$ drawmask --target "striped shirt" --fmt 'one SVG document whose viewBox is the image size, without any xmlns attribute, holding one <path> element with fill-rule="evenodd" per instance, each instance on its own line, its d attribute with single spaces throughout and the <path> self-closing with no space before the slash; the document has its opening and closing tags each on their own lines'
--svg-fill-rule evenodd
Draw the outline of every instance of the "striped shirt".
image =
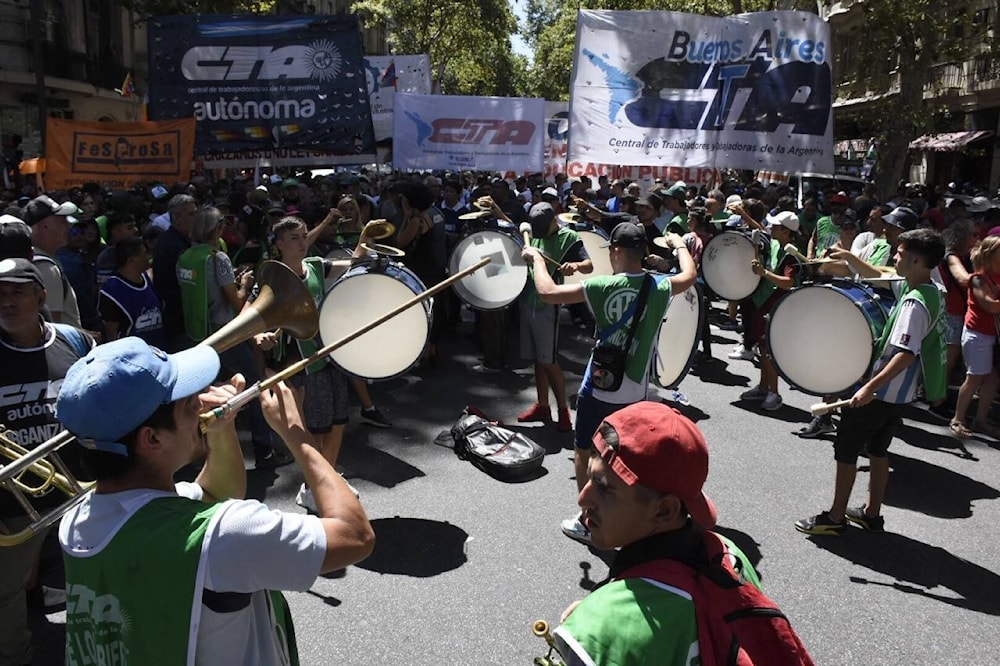
<svg viewBox="0 0 1000 666">
<path fill-rule="evenodd" d="M 876 375 L 897 354 L 909 350 L 916 358 L 904 371 L 898 374 L 876 392 L 876 398 L 885 402 L 895 404 L 905 404 L 915 401 L 917 388 L 921 380 L 921 366 L 919 355 L 924 338 L 930 330 L 930 314 L 923 304 L 911 298 L 898 305 L 901 309 L 893 327 L 883 353 L 873 366 L 872 376 Z"/>
</svg>

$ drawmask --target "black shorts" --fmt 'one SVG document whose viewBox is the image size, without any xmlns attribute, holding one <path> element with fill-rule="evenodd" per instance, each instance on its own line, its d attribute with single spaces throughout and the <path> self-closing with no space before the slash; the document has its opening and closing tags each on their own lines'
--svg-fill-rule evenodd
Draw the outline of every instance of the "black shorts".
<svg viewBox="0 0 1000 666">
<path fill-rule="evenodd" d="M 877 399 L 860 408 L 845 408 L 842 412 L 834 446 L 836 462 L 854 465 L 862 449 L 867 445 L 868 457 L 884 458 L 894 435 L 902 420 L 902 412 L 906 405 L 889 403 Z"/>
<path fill-rule="evenodd" d="M 344 425 L 348 422 L 347 406 L 348 402 L 348 385 L 346 376 L 331 363 L 320 370 L 309 374 L 297 374 L 291 380 L 292 385 L 304 387 L 303 414 L 305 425 L 309 432 L 315 434 L 324 434 L 330 432 L 333 426 Z"/>
</svg>

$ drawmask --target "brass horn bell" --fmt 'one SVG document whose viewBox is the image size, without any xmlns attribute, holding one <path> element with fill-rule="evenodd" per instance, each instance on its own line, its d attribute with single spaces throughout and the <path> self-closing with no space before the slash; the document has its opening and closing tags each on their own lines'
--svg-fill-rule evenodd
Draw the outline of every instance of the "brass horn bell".
<svg viewBox="0 0 1000 666">
<path fill-rule="evenodd" d="M 230 322 L 201 342 L 212 347 L 220 353 L 262 332 L 280 328 L 298 339 L 311 339 L 317 335 L 319 319 L 317 307 L 304 282 L 294 272 L 281 262 L 269 260 L 260 265 L 256 281 L 259 287 L 259 296 Z"/>
</svg>

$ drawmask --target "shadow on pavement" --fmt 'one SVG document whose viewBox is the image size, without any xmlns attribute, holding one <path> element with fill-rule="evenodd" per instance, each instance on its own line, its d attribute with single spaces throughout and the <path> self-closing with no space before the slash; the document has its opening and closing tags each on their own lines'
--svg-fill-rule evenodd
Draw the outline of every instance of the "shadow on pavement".
<svg viewBox="0 0 1000 666">
<path fill-rule="evenodd" d="M 895 436 L 907 444 L 921 449 L 940 452 L 954 455 L 960 458 L 974 461 L 979 460 L 966 447 L 963 441 L 951 435 L 940 434 L 921 428 L 908 425 L 904 423 L 897 427 Z M 938 425 L 936 422 L 931 425 Z"/>
<path fill-rule="evenodd" d="M 843 537 L 808 537 L 816 546 L 865 568 L 895 578 L 893 583 L 871 580 L 862 576 L 850 576 L 853 583 L 883 586 L 909 594 L 914 594 L 957 607 L 996 616 L 1000 615 L 1000 576 L 985 568 L 956 556 L 942 548 L 919 542 L 899 534 L 868 534 L 852 528 L 850 535 Z M 951 596 L 931 591 L 936 588 L 944 588 L 959 596 Z"/>
<path fill-rule="evenodd" d="M 732 373 L 728 370 L 729 364 L 722 360 L 712 357 L 701 357 L 690 370 L 690 374 L 698 377 L 705 382 L 726 386 L 749 386 L 751 382 L 750 377 Z"/>
<path fill-rule="evenodd" d="M 773 411 L 766 411 L 761 408 L 761 400 L 756 401 L 739 399 L 729 404 L 739 409 L 765 417 L 783 421 L 795 424 L 807 424 L 811 419 L 811 415 L 806 411 L 783 403 L 779 408 Z"/>
<path fill-rule="evenodd" d="M 380 449 L 369 446 L 346 446 L 342 449 L 337 465 L 341 464 L 350 471 L 345 476 L 350 479 L 355 478 L 364 479 L 385 488 L 390 488 L 412 479 L 425 476 L 424 472 L 418 468 Z"/>
<path fill-rule="evenodd" d="M 926 462 L 891 453 L 889 459 L 891 469 L 885 504 L 920 512 L 926 515 L 949 519 L 969 518 L 972 514 L 972 503 L 977 500 L 991 500 L 1000 498 L 1000 491 L 983 483 L 952 471 Z"/>
<path fill-rule="evenodd" d="M 457 568 L 466 563 L 465 546 L 468 536 L 464 530 L 445 522 L 414 518 L 398 517 L 372 520 L 371 524 L 376 535 L 376 544 L 372 555 L 354 566 L 363 569 L 384 574 L 393 574 L 417 577 L 431 577 Z"/>
</svg>

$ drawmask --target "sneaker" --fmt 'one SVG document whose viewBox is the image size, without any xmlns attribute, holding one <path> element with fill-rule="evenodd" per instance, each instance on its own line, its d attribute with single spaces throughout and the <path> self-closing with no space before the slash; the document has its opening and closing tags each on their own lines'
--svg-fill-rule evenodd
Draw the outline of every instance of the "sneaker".
<svg viewBox="0 0 1000 666">
<path fill-rule="evenodd" d="M 264 455 L 259 454 L 255 456 L 255 470 L 261 470 L 274 469 L 291 463 L 294 459 L 292 455 L 285 450 L 271 449 Z"/>
<path fill-rule="evenodd" d="M 761 405 L 761 409 L 768 411 L 774 411 L 780 408 L 784 401 L 778 393 L 768 392 Z"/>
<path fill-rule="evenodd" d="M 591 535 L 588 529 L 584 526 L 580 520 L 580 514 L 572 518 L 561 521 L 561 530 L 563 534 L 572 539 L 586 545 L 591 545 Z"/>
<path fill-rule="evenodd" d="M 315 514 L 319 513 L 318 507 L 315 501 L 315 499 L 310 489 L 303 483 L 301 484 L 296 496 L 296 504 L 310 512 Z"/>
<path fill-rule="evenodd" d="M 740 400 L 763 400 L 768 396 L 768 392 L 759 386 L 756 386 L 740 394 Z"/>
<path fill-rule="evenodd" d="M 836 427 L 829 416 L 818 416 L 813 418 L 811 422 L 796 432 L 795 434 L 803 438 L 816 438 L 822 435 L 836 432 Z"/>
<path fill-rule="evenodd" d="M 828 510 L 816 515 L 796 521 L 795 528 L 799 531 L 807 534 L 829 536 L 839 536 L 845 534 L 848 530 L 848 525 L 846 520 L 838 523 L 831 519 Z"/>
<path fill-rule="evenodd" d="M 480 363 L 472 367 L 473 371 L 481 373 L 495 373 L 502 372 L 504 368 L 502 366 L 498 366 L 487 363 Z"/>
<path fill-rule="evenodd" d="M 938 405 L 932 405 L 928 407 L 927 411 L 931 414 L 943 420 L 950 422 L 954 416 L 954 410 L 948 406 L 947 402 L 943 402 Z"/>
<path fill-rule="evenodd" d="M 754 353 L 752 349 L 749 349 L 742 345 L 738 345 L 733 350 L 729 352 L 727 356 L 729 359 L 740 360 L 747 360 L 752 361 L 754 358 Z"/>
<path fill-rule="evenodd" d="M 884 518 L 880 516 L 873 517 L 866 514 L 866 506 L 852 508 L 848 508 L 845 513 L 846 519 L 865 530 L 875 532 L 884 532 Z"/>
<path fill-rule="evenodd" d="M 572 419 L 568 408 L 560 408 L 558 411 L 558 424 L 557 428 L 559 432 L 572 432 L 574 428 Z"/>
<path fill-rule="evenodd" d="M 741 332 L 742 328 L 737 321 L 727 319 L 723 322 L 718 325 L 719 330 L 728 331 Z"/>
<path fill-rule="evenodd" d="M 374 406 L 369 409 L 362 409 L 360 413 L 362 421 L 366 424 L 381 428 L 391 428 L 392 424 L 388 420 L 378 409 L 378 408 Z"/>
<path fill-rule="evenodd" d="M 548 422 L 552 421 L 551 411 L 549 405 L 543 405 L 536 402 L 529 409 L 517 416 L 518 422 L 531 422 L 535 421 Z"/>
</svg>

